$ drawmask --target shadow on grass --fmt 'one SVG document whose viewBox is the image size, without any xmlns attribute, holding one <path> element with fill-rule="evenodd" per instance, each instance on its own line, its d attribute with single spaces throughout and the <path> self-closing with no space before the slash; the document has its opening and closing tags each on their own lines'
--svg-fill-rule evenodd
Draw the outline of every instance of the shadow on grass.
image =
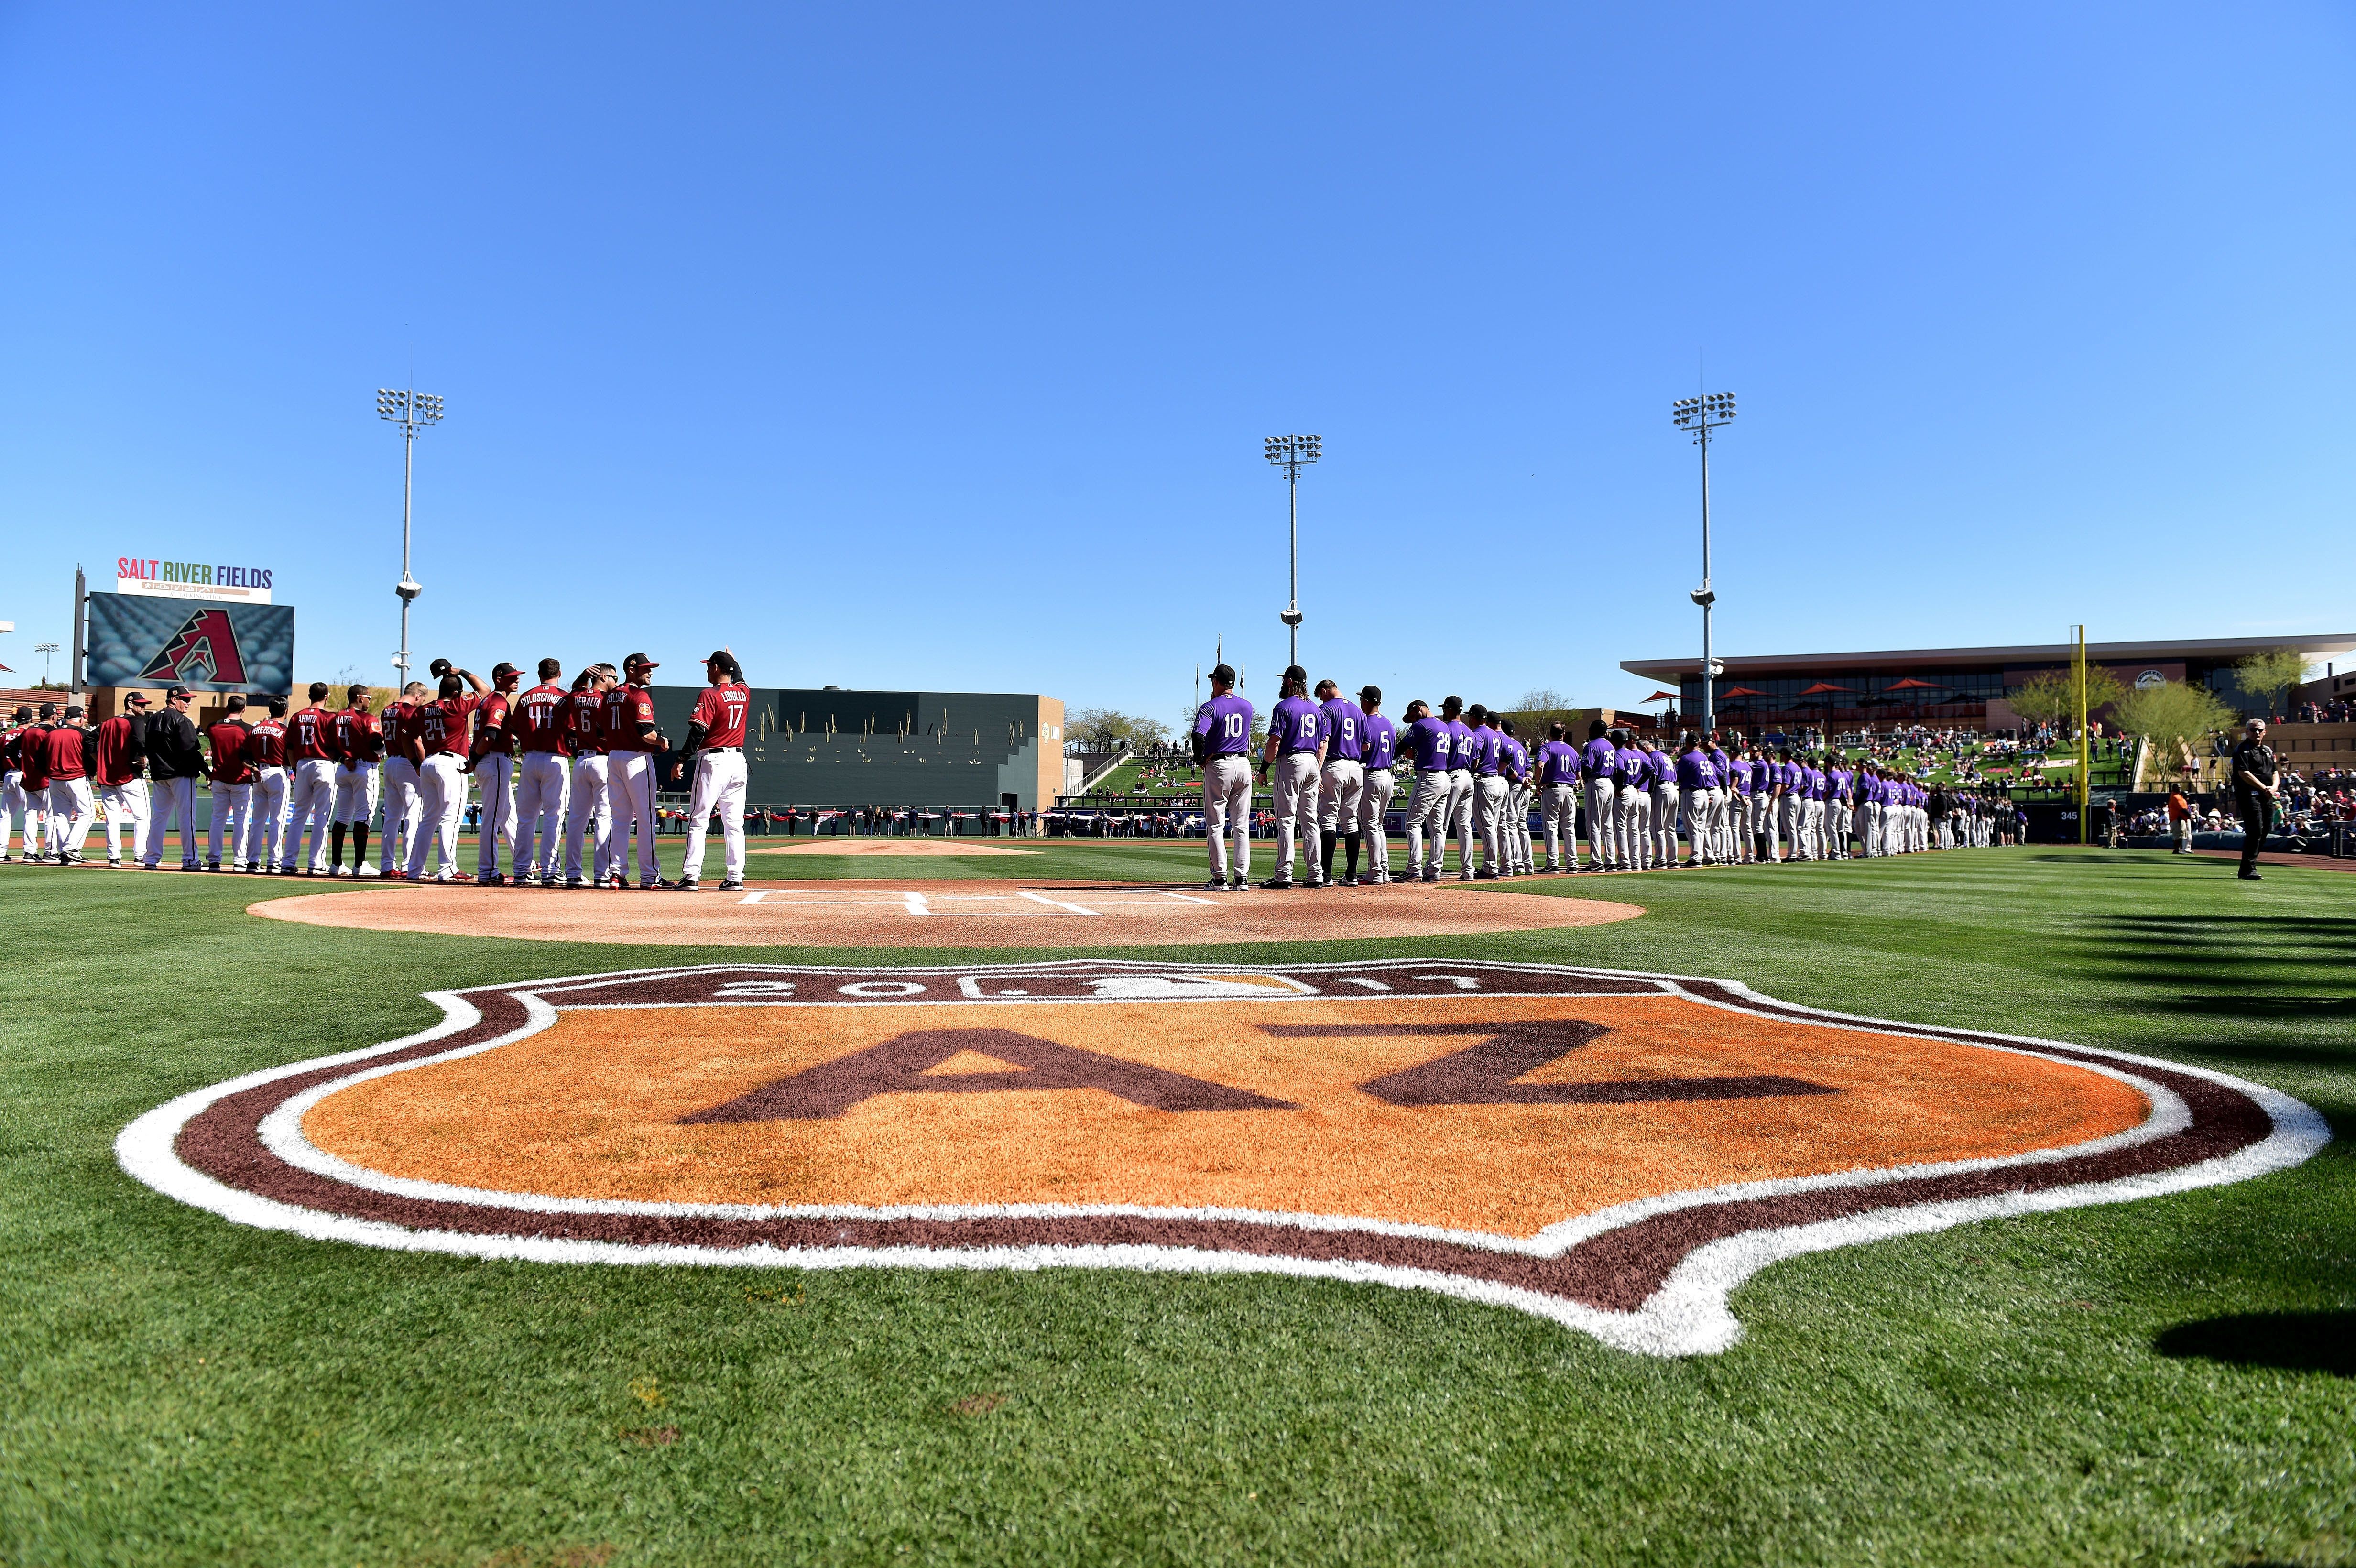
<svg viewBox="0 0 2356 1568">
<path fill-rule="evenodd" d="M 2161 1355 L 2299 1371 L 2317 1371 L 2356 1378 L 2356 1310 L 2297 1313 L 2269 1313 L 2230 1316 L 2181 1323 L 2160 1332 L 2154 1347 Z"/>
</svg>

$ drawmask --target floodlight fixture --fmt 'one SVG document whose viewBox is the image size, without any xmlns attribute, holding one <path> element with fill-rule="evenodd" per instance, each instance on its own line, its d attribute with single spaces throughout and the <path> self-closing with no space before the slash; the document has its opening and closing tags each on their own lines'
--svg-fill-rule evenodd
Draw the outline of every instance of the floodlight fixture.
<svg viewBox="0 0 2356 1568">
<path fill-rule="evenodd" d="M 1298 603 L 1298 483 L 1301 467 L 1317 463 L 1322 455 L 1322 435 L 1290 433 L 1264 439 L 1264 456 L 1268 462 L 1285 470 L 1288 480 L 1290 505 L 1290 595 L 1287 608 L 1280 613 L 1280 621 L 1289 628 L 1290 664 L 1298 664 L 1298 627 L 1304 618 Z"/>
<path fill-rule="evenodd" d="M 402 574 L 393 590 L 401 602 L 401 645 L 391 660 L 404 685 L 410 667 L 409 621 L 410 608 L 423 590 L 411 572 L 411 560 L 414 444 L 419 432 L 438 423 L 444 416 L 444 400 L 438 395 L 417 392 L 414 389 L 378 389 L 377 408 L 380 420 L 398 424 L 404 442 L 404 473 Z"/>
<path fill-rule="evenodd" d="M 1711 613 L 1716 597 L 1711 579 L 1711 538 L 1709 499 L 1708 448 L 1712 433 L 1736 418 L 1736 399 L 1733 393 L 1705 393 L 1672 400 L 1672 421 L 1677 429 L 1689 432 L 1701 452 L 1702 501 L 1702 576 L 1700 585 L 1687 594 L 1702 613 L 1702 730 L 1705 734 L 1715 728 L 1714 678 L 1720 667 L 1711 655 Z"/>
</svg>

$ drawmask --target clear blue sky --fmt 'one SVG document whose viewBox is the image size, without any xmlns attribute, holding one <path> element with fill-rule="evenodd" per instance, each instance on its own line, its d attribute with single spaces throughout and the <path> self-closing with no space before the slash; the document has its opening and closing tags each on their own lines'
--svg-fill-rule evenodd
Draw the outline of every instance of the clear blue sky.
<svg viewBox="0 0 2356 1568">
<path fill-rule="evenodd" d="M 1282 661 L 1284 486 L 1259 454 L 1266 433 L 1318 431 L 1328 455 L 1302 485 L 1304 662 L 1349 683 L 1495 702 L 1547 685 L 1580 701 L 1628 704 L 1650 688 L 1615 666 L 1696 643 L 1697 475 L 1666 407 L 1706 378 L 1742 400 L 1716 461 L 1720 648 L 1731 654 L 2054 640 L 2079 619 L 2099 638 L 2350 630 L 2356 219 L 2356 15 L 2345 6 L 1012 7 L 94 6 L 0 6 L 0 661 L 37 671 L 34 642 L 65 639 L 71 569 L 131 553 L 269 564 L 298 613 L 300 668 L 386 679 L 396 636 L 400 448 L 372 394 L 412 377 L 450 410 L 419 449 L 416 648 L 473 665 L 652 652 L 679 681 L 714 644 L 734 645 L 757 684 L 1025 690 L 1177 716 L 1220 635 L 1262 696 Z"/>
</svg>

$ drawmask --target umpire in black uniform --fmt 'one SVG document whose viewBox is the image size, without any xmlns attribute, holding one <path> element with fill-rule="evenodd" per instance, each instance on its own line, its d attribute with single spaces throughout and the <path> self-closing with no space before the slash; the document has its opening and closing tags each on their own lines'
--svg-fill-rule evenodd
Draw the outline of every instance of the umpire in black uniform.
<svg viewBox="0 0 2356 1568">
<path fill-rule="evenodd" d="M 2267 726 L 2265 720 L 2254 718 L 2245 722 L 2246 736 L 2232 749 L 2229 761 L 2237 812 L 2244 827 L 2244 837 L 2239 876 L 2247 880 L 2259 880 L 2258 857 L 2276 817 L 2279 795 L 2277 758 L 2265 740 Z"/>
</svg>

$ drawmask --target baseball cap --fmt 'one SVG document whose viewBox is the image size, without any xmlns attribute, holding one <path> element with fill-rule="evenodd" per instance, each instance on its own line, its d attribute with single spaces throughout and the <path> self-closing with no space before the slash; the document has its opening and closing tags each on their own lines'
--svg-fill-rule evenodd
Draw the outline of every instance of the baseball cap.
<svg viewBox="0 0 2356 1568">
<path fill-rule="evenodd" d="M 79 704 L 67 706 L 64 711 L 64 716 L 69 719 L 79 718 L 84 715 L 84 707 Z"/>
<path fill-rule="evenodd" d="M 58 705 L 53 702 L 44 702 L 39 706 L 38 716 L 42 719 L 48 719 L 56 717 L 58 710 Z"/>
<path fill-rule="evenodd" d="M 175 686 L 166 691 L 166 696 L 167 700 L 185 699 L 191 696 L 189 689 L 182 686 Z"/>
<path fill-rule="evenodd" d="M 659 667 L 659 662 L 653 660 L 643 653 L 635 653 L 626 656 L 623 662 L 623 667 L 626 669 L 636 667 L 654 668 Z"/>
<path fill-rule="evenodd" d="M 519 667 L 510 662 L 501 661 L 494 666 L 492 676 L 495 680 L 509 675 L 521 673 Z"/>
<path fill-rule="evenodd" d="M 1210 673 L 1212 680 L 1227 684 L 1233 684 L 1236 678 L 1236 672 L 1233 667 L 1225 663 L 1219 663 Z"/>
<path fill-rule="evenodd" d="M 1296 664 L 1287 666 L 1281 677 L 1286 680 L 1299 680 L 1305 683 L 1308 678 L 1305 668 Z"/>
<path fill-rule="evenodd" d="M 1383 696 L 1379 686 L 1369 684 L 1361 688 L 1359 695 L 1362 700 L 1380 701 Z"/>
<path fill-rule="evenodd" d="M 149 706 L 149 700 L 143 692 L 134 691 L 127 695 L 125 701 L 126 706 L 133 707 L 145 707 Z"/>
</svg>

